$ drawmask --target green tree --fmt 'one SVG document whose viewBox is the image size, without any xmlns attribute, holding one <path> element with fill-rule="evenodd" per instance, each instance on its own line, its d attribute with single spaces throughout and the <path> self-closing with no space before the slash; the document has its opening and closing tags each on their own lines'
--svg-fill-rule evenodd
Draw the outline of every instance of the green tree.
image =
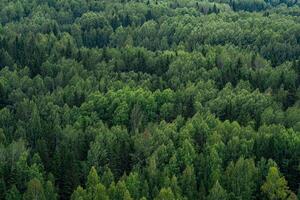
<svg viewBox="0 0 300 200">
<path fill-rule="evenodd" d="M 44 191 L 43 186 L 39 180 L 35 178 L 31 180 L 30 180 L 27 185 L 27 189 L 25 193 L 24 194 L 24 200 L 46 200 L 45 194 Z"/>
<path fill-rule="evenodd" d="M 140 197 L 140 192 L 142 184 L 138 173 L 136 172 L 131 172 L 128 177 L 127 176 L 125 183 L 126 181 L 126 185 L 133 199 L 139 199 Z"/>
<path fill-rule="evenodd" d="M 216 181 L 216 182 L 212 188 L 209 192 L 209 194 L 207 198 L 209 200 L 224 200 L 228 199 L 228 195 L 226 190 L 220 185 L 219 181 Z"/>
<path fill-rule="evenodd" d="M 245 159 L 241 157 L 236 163 L 231 162 L 228 166 L 225 172 L 225 184 L 227 191 L 232 192 L 233 192 L 235 196 L 244 199 L 251 199 L 253 194 L 256 189 L 256 183 L 258 176 L 258 170 L 255 165 L 254 160 L 250 159 Z"/>
<path fill-rule="evenodd" d="M 288 190 L 287 182 L 283 176 L 281 176 L 277 167 L 270 167 L 269 170 L 265 183 L 261 186 L 261 189 L 262 191 L 268 198 L 269 199 L 273 200 L 286 199 L 289 193 L 289 188 Z"/>
<path fill-rule="evenodd" d="M 34 148 L 36 144 L 41 135 L 42 131 L 41 122 L 40 116 L 36 105 L 34 105 L 33 108 L 31 116 L 29 123 L 29 127 L 30 139 L 33 143 L 32 144 Z"/>
<path fill-rule="evenodd" d="M 109 200 L 109 197 L 106 190 L 105 186 L 100 183 L 98 183 L 95 187 L 95 192 L 93 200 Z M 88 196 L 90 196 L 89 194 Z"/>
<path fill-rule="evenodd" d="M 153 198 L 156 200 L 174 200 L 175 198 L 175 197 L 171 189 L 169 188 L 162 188 L 159 193 L 157 197 Z"/>
<path fill-rule="evenodd" d="M 194 170 L 194 168 L 190 166 L 187 166 L 185 170 L 183 172 L 181 179 L 181 186 L 183 193 L 183 195 L 187 197 L 189 199 L 196 199 L 197 197 L 197 187 L 196 178 Z"/>
<path fill-rule="evenodd" d="M 0 181 L 0 199 L 4 199 L 6 192 L 6 185 L 4 180 L 1 176 Z"/>
<path fill-rule="evenodd" d="M 109 167 L 106 166 L 104 169 L 104 172 L 102 176 L 101 177 L 101 183 L 103 183 L 105 187 L 107 187 L 108 188 L 113 181 L 114 183 L 114 176 Z"/>
<path fill-rule="evenodd" d="M 22 198 L 22 196 L 18 189 L 17 189 L 15 185 L 13 185 L 11 189 L 7 191 L 7 193 L 5 195 L 5 200 L 21 200 Z"/>
<path fill-rule="evenodd" d="M 57 200 L 57 195 L 56 190 L 53 184 L 50 180 L 48 180 L 45 185 L 45 194 L 46 200 Z"/>
<path fill-rule="evenodd" d="M 86 186 L 87 194 L 87 198 L 90 199 L 95 199 L 99 198 L 101 194 L 98 194 L 98 192 L 102 192 L 103 194 L 103 187 L 104 186 L 100 185 L 100 179 L 95 168 L 96 167 L 92 167 L 88 175 L 87 180 Z M 104 187 L 104 191 L 105 193 L 105 189 Z"/>
<path fill-rule="evenodd" d="M 78 186 L 76 190 L 75 190 L 71 196 L 71 200 L 86 200 L 87 198 L 87 194 L 85 190 L 80 186 Z"/>
<path fill-rule="evenodd" d="M 109 187 L 110 199 L 115 200 L 132 200 L 132 198 L 128 190 L 124 181 L 120 181 L 115 185 L 116 184 L 111 184 L 110 189 Z"/>
</svg>

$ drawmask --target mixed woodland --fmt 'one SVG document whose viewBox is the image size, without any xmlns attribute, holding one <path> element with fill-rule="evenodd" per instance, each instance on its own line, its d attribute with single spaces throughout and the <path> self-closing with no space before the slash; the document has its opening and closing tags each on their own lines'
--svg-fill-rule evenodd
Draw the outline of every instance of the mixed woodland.
<svg viewBox="0 0 300 200">
<path fill-rule="evenodd" d="M 0 200 L 195 200 L 296 200 L 300 198 L 300 1 L 296 0 L 0 0 Z"/>
</svg>

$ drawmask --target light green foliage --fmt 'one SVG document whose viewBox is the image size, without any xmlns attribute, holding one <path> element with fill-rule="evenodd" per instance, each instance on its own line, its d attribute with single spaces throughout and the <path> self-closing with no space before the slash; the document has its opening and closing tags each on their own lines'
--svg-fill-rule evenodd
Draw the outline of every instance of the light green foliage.
<svg viewBox="0 0 300 200">
<path fill-rule="evenodd" d="M 175 198 L 175 197 L 171 189 L 169 188 L 162 188 L 158 195 L 155 199 L 156 200 L 174 200 Z"/>
<path fill-rule="evenodd" d="M 285 178 L 280 176 L 278 169 L 275 167 L 270 167 L 267 177 L 265 182 L 261 187 L 262 192 L 270 199 L 274 200 L 277 199 L 286 199 L 289 193 L 289 190 Z"/>
<path fill-rule="evenodd" d="M 220 185 L 219 181 L 216 181 L 215 185 L 214 185 L 210 191 L 209 190 L 208 200 L 224 200 L 228 199 L 228 195 L 226 190 Z"/>
<path fill-rule="evenodd" d="M 38 179 L 34 178 L 35 179 L 30 180 L 27 185 L 27 189 L 23 196 L 25 200 L 46 200 L 43 187 L 41 183 Z"/>
</svg>

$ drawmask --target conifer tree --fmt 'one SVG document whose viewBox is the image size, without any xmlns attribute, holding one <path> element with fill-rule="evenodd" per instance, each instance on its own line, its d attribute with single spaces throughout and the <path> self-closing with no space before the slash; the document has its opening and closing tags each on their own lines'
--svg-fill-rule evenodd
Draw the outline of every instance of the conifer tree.
<svg viewBox="0 0 300 200">
<path fill-rule="evenodd" d="M 284 177 L 281 176 L 277 167 L 270 167 L 269 170 L 267 177 L 265 182 L 261 187 L 262 192 L 269 198 L 267 199 L 276 200 L 286 199 L 289 193 L 289 188 L 288 190 L 287 182 Z"/>
<path fill-rule="evenodd" d="M 46 200 L 46 199 L 43 186 L 40 181 L 36 178 L 35 178 L 31 180 L 30 180 L 27 185 L 27 189 L 23 196 L 24 200 Z"/>
</svg>

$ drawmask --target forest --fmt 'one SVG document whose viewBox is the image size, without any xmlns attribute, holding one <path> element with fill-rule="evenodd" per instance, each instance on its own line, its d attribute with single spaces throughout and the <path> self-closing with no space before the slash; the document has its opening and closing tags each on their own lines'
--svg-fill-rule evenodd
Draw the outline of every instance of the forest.
<svg viewBox="0 0 300 200">
<path fill-rule="evenodd" d="M 295 200 L 300 199 L 300 2 L 296 0 L 0 0 L 0 200 Z"/>
</svg>

